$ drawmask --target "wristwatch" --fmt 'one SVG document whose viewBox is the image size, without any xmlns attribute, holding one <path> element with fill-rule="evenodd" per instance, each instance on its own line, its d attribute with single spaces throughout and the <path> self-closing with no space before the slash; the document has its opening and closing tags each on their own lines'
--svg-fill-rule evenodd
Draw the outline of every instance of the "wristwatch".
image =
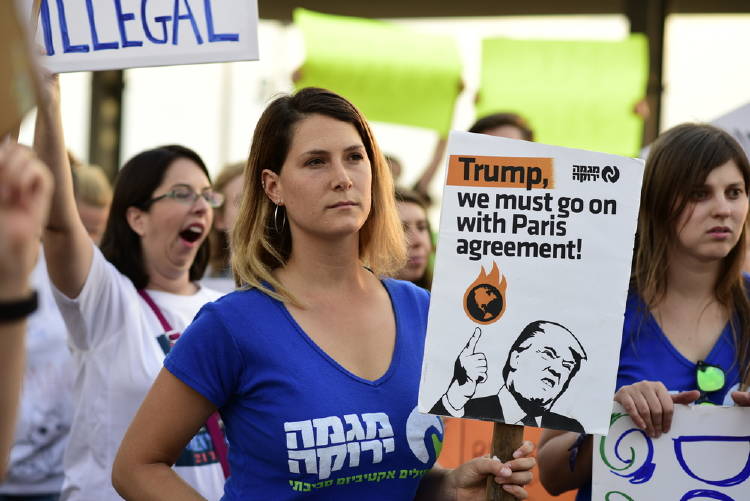
<svg viewBox="0 0 750 501">
<path fill-rule="evenodd" d="M 37 291 L 32 291 L 28 297 L 22 299 L 6 302 L 0 300 L 0 323 L 4 323 L 16 321 L 24 318 L 35 311 L 38 307 L 38 296 Z"/>
</svg>

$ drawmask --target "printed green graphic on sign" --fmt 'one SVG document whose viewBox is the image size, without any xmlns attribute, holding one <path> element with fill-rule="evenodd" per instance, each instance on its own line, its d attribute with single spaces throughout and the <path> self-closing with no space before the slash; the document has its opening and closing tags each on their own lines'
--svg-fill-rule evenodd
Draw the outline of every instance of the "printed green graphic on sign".
<svg viewBox="0 0 750 501">
<path fill-rule="evenodd" d="M 605 497 L 605 501 L 634 501 L 632 497 L 620 491 L 609 491 Z M 616 497 L 613 496 L 618 496 Z"/>
<path fill-rule="evenodd" d="M 621 432 L 613 432 L 612 427 L 621 417 L 628 417 L 623 413 L 612 413 L 609 435 L 600 437 L 599 442 L 599 453 L 602 460 L 612 473 L 623 478 L 627 478 L 630 484 L 641 484 L 649 481 L 654 474 L 656 467 L 654 460 L 654 448 L 652 439 L 641 429 L 633 427 Z M 636 448 L 622 444 L 631 434 L 636 438 L 640 437 L 645 443 L 646 447 L 645 456 L 637 458 Z M 606 441 L 614 441 L 614 446 L 611 451 L 616 459 L 625 465 L 619 468 L 613 465 L 607 456 L 607 448 Z M 619 437 L 615 438 L 616 433 L 620 433 Z M 622 449 L 627 449 L 627 454 Z"/>
<path fill-rule="evenodd" d="M 647 37 L 636 34 L 623 41 L 581 41 L 515 40 L 502 38 L 484 39 L 482 46 L 482 69 L 479 100 L 476 111 L 478 117 L 497 112 L 510 111 L 518 113 L 526 118 L 535 132 L 535 140 L 544 143 L 629 156 L 635 156 L 641 148 L 642 118 L 634 113 L 634 106 L 645 97 L 648 72 Z"/>
<path fill-rule="evenodd" d="M 631 467 L 635 462 L 635 458 L 636 454 L 633 448 L 629 448 L 630 456 L 631 457 L 625 458 L 618 454 L 618 459 L 623 462 L 625 466 L 618 468 L 608 461 L 606 450 L 606 436 L 601 436 L 599 443 L 599 451 L 602 461 L 611 469 L 615 471 L 623 471 Z M 616 421 L 623 417 L 627 417 L 627 414 L 621 413 L 612 413 L 610 421 L 610 429 Z"/>
<path fill-rule="evenodd" d="M 438 435 L 433 433 L 431 436 L 432 441 L 435 453 L 435 458 L 439 457 L 442 450 L 443 444 L 443 440 Z"/>
<path fill-rule="evenodd" d="M 431 129 L 445 135 L 450 129 L 455 101 L 459 92 L 461 64 L 457 47 L 452 37 L 415 32 L 399 26 L 375 20 L 321 14 L 303 9 L 295 9 L 294 21 L 303 33 L 306 55 L 296 87 L 317 86 L 337 92 L 353 102 L 369 120 L 397 123 Z"/>
</svg>

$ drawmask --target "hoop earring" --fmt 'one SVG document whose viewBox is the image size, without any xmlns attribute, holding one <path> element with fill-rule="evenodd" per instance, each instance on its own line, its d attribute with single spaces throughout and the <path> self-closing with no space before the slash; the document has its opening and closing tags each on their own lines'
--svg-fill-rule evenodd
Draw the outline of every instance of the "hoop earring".
<svg viewBox="0 0 750 501">
<path fill-rule="evenodd" d="M 276 204 L 274 211 L 274 227 L 277 233 L 281 233 L 284 230 L 286 221 L 286 217 L 284 212 L 282 212 L 282 222 L 281 229 L 279 229 L 278 222 L 278 213 L 280 205 Z"/>
</svg>

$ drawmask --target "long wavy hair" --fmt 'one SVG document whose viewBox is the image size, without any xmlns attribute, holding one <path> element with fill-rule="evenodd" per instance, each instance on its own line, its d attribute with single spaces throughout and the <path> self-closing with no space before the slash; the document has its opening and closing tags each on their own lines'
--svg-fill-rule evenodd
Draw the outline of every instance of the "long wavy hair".
<svg viewBox="0 0 750 501">
<path fill-rule="evenodd" d="M 262 170 L 267 169 L 279 174 L 288 154 L 297 122 L 315 114 L 327 116 L 353 125 L 357 130 L 365 148 L 372 170 L 372 205 L 369 215 L 359 233 L 359 255 L 361 262 L 377 275 L 391 274 L 402 267 L 406 253 L 403 233 L 395 206 L 394 189 L 391 173 L 365 119 L 356 107 L 344 98 L 328 90 L 310 87 L 278 98 L 269 104 L 257 123 L 249 156 L 244 173 L 244 195 L 230 241 L 232 268 L 237 286 L 244 288 L 257 288 L 280 301 L 297 303 L 286 288 L 273 276 L 273 270 L 286 264 L 291 254 L 292 240 L 289 225 L 275 224 L 275 212 L 277 208 L 267 196 L 262 185 Z"/>
<path fill-rule="evenodd" d="M 746 155 L 737 141 L 724 131 L 711 125 L 687 123 L 677 126 L 660 135 L 653 144 L 645 166 L 635 252 L 631 276 L 631 287 L 635 289 L 649 308 L 655 306 L 664 298 L 668 285 L 669 262 L 668 253 L 670 246 L 677 238 L 679 217 L 690 202 L 690 195 L 696 186 L 702 185 L 712 170 L 730 161 L 734 162 L 741 172 L 746 188 L 750 185 L 750 166 Z M 738 242 L 724 259 L 714 289 L 715 299 L 730 312 L 730 324 L 736 341 L 739 368 L 747 375 L 750 340 L 750 307 L 742 271 L 746 249 L 746 230 L 744 224 Z"/>
</svg>

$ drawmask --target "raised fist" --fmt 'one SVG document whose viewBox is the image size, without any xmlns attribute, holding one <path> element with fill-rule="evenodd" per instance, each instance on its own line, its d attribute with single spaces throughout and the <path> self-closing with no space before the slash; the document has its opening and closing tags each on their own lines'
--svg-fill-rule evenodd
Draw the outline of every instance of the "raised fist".
<svg viewBox="0 0 750 501">
<path fill-rule="evenodd" d="M 11 142 L 0 144 L 0 285 L 0 296 L 8 298 L 25 292 L 21 289 L 28 287 L 28 278 L 35 263 L 40 245 L 40 237 L 47 217 L 50 200 L 52 182 L 46 167 L 39 161 L 31 150 Z"/>
</svg>

